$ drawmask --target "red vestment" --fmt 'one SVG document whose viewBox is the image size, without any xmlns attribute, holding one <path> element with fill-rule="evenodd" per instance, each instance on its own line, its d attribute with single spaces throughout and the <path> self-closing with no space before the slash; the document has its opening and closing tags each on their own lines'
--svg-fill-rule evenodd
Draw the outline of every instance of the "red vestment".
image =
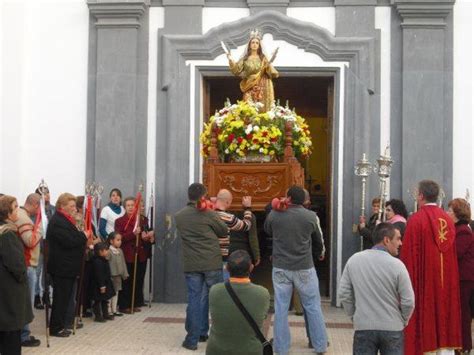
<svg viewBox="0 0 474 355">
<path fill-rule="evenodd" d="M 407 267 L 412 283 L 415 295 L 415 310 L 405 330 L 405 355 L 416 355 L 441 349 L 461 347 L 461 329 L 460 306 L 459 278 L 455 242 L 455 227 L 450 217 L 440 208 L 434 205 L 428 205 L 423 207 L 409 219 L 405 233 L 400 258 Z"/>
</svg>

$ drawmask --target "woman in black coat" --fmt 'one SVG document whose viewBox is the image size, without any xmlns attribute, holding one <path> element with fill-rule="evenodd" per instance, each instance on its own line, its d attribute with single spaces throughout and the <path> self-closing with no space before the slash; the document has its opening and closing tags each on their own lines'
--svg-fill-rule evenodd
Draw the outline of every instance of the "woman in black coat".
<svg viewBox="0 0 474 355">
<path fill-rule="evenodd" d="M 33 317 L 31 301 L 28 285 L 26 264 L 23 251 L 23 246 L 19 238 L 16 233 L 17 227 L 12 223 L 17 221 L 18 205 L 15 197 L 3 195 L 0 199 L 0 283 L 1 287 L 0 298 L 0 354 L 9 355 L 21 354 L 21 342 L 20 338 L 21 330 L 24 326 L 32 321 Z"/>
<path fill-rule="evenodd" d="M 56 206 L 56 211 L 49 223 L 46 237 L 48 252 L 47 273 L 51 275 L 53 284 L 53 300 L 50 324 L 50 331 L 52 336 L 66 337 L 72 333 L 66 329 L 65 318 L 67 311 L 69 302 L 72 296 L 74 284 L 80 273 L 81 265 L 87 240 L 86 234 L 78 230 L 74 216 L 76 212 L 76 198 L 72 194 L 64 193 L 59 196 Z"/>
</svg>

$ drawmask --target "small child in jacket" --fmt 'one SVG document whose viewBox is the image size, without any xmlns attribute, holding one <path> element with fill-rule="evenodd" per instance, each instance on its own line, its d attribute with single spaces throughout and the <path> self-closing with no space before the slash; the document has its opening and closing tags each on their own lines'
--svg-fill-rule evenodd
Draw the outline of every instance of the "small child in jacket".
<svg viewBox="0 0 474 355">
<path fill-rule="evenodd" d="M 129 276 L 123 252 L 121 248 L 122 240 L 122 235 L 116 232 L 113 232 L 108 235 L 108 242 L 110 246 L 109 259 L 109 263 L 110 267 L 113 286 L 116 293 L 111 300 L 111 311 L 112 315 L 117 316 L 123 316 L 123 313 L 118 312 L 117 306 L 118 298 L 118 294 L 122 289 L 122 280 L 126 280 Z"/>
<path fill-rule="evenodd" d="M 92 276 L 92 300 L 94 300 L 94 304 L 93 309 L 96 322 L 103 322 L 114 319 L 113 315 L 109 315 L 108 310 L 108 302 L 115 294 L 112 282 L 109 263 L 107 259 L 109 251 L 107 243 L 99 242 L 94 247 L 94 256 L 92 262 L 93 267 Z"/>
</svg>

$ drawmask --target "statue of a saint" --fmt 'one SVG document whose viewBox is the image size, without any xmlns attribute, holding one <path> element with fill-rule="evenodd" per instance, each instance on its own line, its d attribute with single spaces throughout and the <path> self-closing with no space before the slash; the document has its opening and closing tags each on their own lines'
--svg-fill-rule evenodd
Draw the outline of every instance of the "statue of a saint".
<svg viewBox="0 0 474 355">
<path fill-rule="evenodd" d="M 246 51 L 240 60 L 236 64 L 232 59 L 229 52 L 226 51 L 230 69 L 233 74 L 242 78 L 240 84 L 240 88 L 243 94 L 243 100 L 248 101 L 259 102 L 263 104 L 262 113 L 270 110 L 274 97 L 274 92 L 272 79 L 277 78 L 279 74 L 272 65 L 278 51 L 277 47 L 270 60 L 267 59 L 263 52 L 261 43 L 262 35 L 258 30 L 252 30 Z"/>
</svg>

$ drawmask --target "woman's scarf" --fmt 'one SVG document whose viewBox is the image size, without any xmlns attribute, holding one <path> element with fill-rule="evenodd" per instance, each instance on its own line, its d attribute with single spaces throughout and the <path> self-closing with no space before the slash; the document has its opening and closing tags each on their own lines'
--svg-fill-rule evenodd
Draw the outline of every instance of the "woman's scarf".
<svg viewBox="0 0 474 355">
<path fill-rule="evenodd" d="M 116 214 L 120 214 L 122 210 L 122 209 L 121 205 L 113 204 L 115 203 L 110 202 L 108 205 L 111 210 Z"/>
<path fill-rule="evenodd" d="M 75 226 L 76 226 L 77 220 L 65 211 L 65 210 L 58 208 L 57 211 L 60 214 L 64 217 L 72 224 Z"/>
<path fill-rule="evenodd" d="M 396 214 L 398 215 L 396 215 L 387 221 L 388 223 L 393 224 L 399 222 L 403 222 L 405 225 L 407 222 L 407 221 L 403 216 Z"/>
</svg>

